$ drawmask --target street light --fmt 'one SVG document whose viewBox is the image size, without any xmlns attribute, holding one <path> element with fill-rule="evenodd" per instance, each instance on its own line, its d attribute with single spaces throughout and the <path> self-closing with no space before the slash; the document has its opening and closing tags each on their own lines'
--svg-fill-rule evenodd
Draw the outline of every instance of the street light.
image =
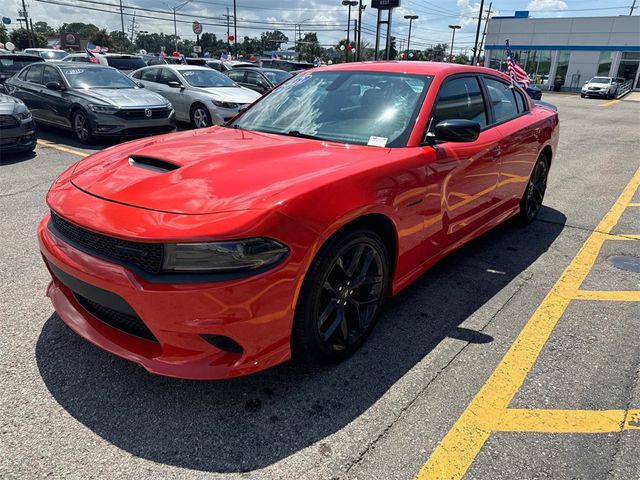
<svg viewBox="0 0 640 480">
<path fill-rule="evenodd" d="M 182 3 L 174 6 L 172 6 L 166 3 L 165 4 L 171 8 L 173 12 L 174 29 L 175 51 L 179 50 L 178 49 L 177 23 L 176 18 L 176 11 L 191 2 L 193 0 L 187 0 Z"/>
<path fill-rule="evenodd" d="M 452 62 L 453 54 L 453 49 L 455 37 L 455 32 L 456 30 L 461 28 L 461 26 L 459 25 L 449 25 L 449 29 L 450 27 L 453 31 L 452 36 L 452 40 L 451 44 L 450 53 L 449 62 Z"/>
<path fill-rule="evenodd" d="M 347 44 L 345 48 L 345 62 L 348 63 L 349 49 L 348 47 L 350 43 L 349 37 L 350 31 L 350 22 L 351 8 L 358 5 L 360 3 L 356 0 L 343 0 L 342 5 L 350 7 L 348 9 L 347 35 Z"/>
<path fill-rule="evenodd" d="M 412 23 L 413 20 L 416 20 L 420 17 L 417 15 L 405 15 L 404 18 L 409 20 L 410 22 L 409 27 L 409 31 L 407 43 L 407 59 L 409 58 L 410 46 Z"/>
</svg>

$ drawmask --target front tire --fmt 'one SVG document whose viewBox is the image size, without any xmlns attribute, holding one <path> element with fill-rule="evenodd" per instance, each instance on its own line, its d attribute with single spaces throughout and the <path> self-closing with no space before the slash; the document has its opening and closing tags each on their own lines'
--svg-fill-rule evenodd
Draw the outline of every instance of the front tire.
<svg viewBox="0 0 640 480">
<path fill-rule="evenodd" d="M 204 105 L 200 104 L 195 104 L 191 109 L 190 119 L 193 127 L 197 129 L 206 128 L 212 126 L 212 122 L 210 113 Z"/>
<path fill-rule="evenodd" d="M 535 164 L 523 196 L 520 202 L 520 210 L 518 216 L 519 221 L 523 225 L 527 225 L 534 221 L 538 214 L 542 206 L 547 185 L 549 162 L 545 154 L 541 154 Z"/>
<path fill-rule="evenodd" d="M 387 294 L 389 281 L 389 262 L 387 250 L 381 237 L 373 231 L 357 229 L 340 234 L 329 241 L 318 254 L 308 272 L 298 300 L 293 327 L 291 344 L 294 357 L 306 361 L 321 363 L 333 363 L 347 358 L 361 346 L 374 327 L 382 304 Z"/>
<path fill-rule="evenodd" d="M 90 144 L 93 140 L 93 136 L 91 130 L 91 126 L 88 118 L 86 114 L 81 110 L 76 110 L 72 117 L 72 125 L 73 131 L 78 141 L 83 144 Z"/>
</svg>

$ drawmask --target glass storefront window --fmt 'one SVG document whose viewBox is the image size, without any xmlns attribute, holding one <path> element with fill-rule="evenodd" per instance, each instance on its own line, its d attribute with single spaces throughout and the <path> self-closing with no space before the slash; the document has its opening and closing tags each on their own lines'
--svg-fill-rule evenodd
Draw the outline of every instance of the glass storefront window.
<svg viewBox="0 0 640 480">
<path fill-rule="evenodd" d="M 640 52 L 623 52 L 622 55 L 617 74 L 618 77 L 623 77 L 627 80 L 634 80 L 636 76 L 640 63 Z"/>
<path fill-rule="evenodd" d="M 610 72 L 614 52 L 610 51 L 602 51 L 599 58 L 598 65 L 597 76 L 603 76 L 608 77 Z"/>
<path fill-rule="evenodd" d="M 538 85 L 549 85 L 549 75 L 551 64 L 551 50 L 512 50 L 512 53 L 522 68 L 528 73 L 532 83 Z M 506 72 L 506 50 L 502 49 L 498 50 L 491 50 L 489 56 L 489 67 Z"/>
<path fill-rule="evenodd" d="M 570 59 L 570 52 L 564 51 L 560 51 L 558 58 L 558 64 L 556 69 L 556 73 L 554 81 L 554 86 L 564 86 L 566 81 L 566 76 Z"/>
</svg>

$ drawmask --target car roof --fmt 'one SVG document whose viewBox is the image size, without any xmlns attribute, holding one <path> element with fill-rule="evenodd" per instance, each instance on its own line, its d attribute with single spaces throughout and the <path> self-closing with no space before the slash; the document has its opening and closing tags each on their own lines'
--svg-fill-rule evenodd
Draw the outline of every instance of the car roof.
<svg viewBox="0 0 640 480">
<path fill-rule="evenodd" d="M 155 65 L 152 67 L 168 67 L 174 70 L 193 70 L 216 71 L 214 70 L 213 70 L 209 67 L 197 65 L 171 64 L 167 64 L 163 65 Z"/>
<path fill-rule="evenodd" d="M 103 68 L 101 69 L 107 68 L 117 70 L 113 67 L 106 65 L 92 63 L 88 62 L 84 63 L 79 62 L 71 63 L 73 62 L 66 63 L 68 62 L 51 62 L 47 65 L 57 67 L 63 69 L 94 68 L 92 69 Z"/>
<path fill-rule="evenodd" d="M 4 57 L 25 57 L 32 58 L 37 61 L 39 61 L 36 59 L 42 59 L 44 62 L 44 59 L 38 55 L 29 53 L 15 52 L 8 53 L 2 52 L 0 52 L 0 54 Z"/>
<path fill-rule="evenodd" d="M 30 48 L 25 48 L 25 53 L 27 50 L 38 51 L 43 51 L 60 52 L 67 53 L 65 50 L 61 49 L 47 48 L 29 47 Z"/>
<path fill-rule="evenodd" d="M 259 67 L 239 66 L 241 67 L 236 67 L 231 70 L 244 71 L 244 70 L 251 71 L 271 72 L 286 73 L 291 73 L 284 70 L 275 68 L 263 67 Z"/>
<path fill-rule="evenodd" d="M 409 61 L 372 61 L 368 62 L 358 62 L 333 65 L 324 67 L 319 71 L 340 71 L 344 70 L 380 72 L 400 73 L 438 76 L 446 76 L 459 73 L 469 73 L 486 74 L 500 77 L 506 80 L 510 80 L 507 75 L 494 69 L 485 67 L 439 62 Z"/>
</svg>

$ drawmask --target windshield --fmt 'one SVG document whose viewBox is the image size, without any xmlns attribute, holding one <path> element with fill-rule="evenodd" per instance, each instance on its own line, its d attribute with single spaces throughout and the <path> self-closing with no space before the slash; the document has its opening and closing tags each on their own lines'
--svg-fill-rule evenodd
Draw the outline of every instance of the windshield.
<svg viewBox="0 0 640 480">
<path fill-rule="evenodd" d="M 433 77 L 382 72 L 336 71 L 326 72 L 303 73 L 278 87 L 242 115 L 230 125 L 243 129 L 364 145 L 396 147 L 405 145 L 415 121 L 418 112 Z"/>
<path fill-rule="evenodd" d="M 609 84 L 611 79 L 607 77 L 595 77 L 590 80 L 590 83 L 603 84 Z"/>
<path fill-rule="evenodd" d="M 213 87 L 235 87 L 236 85 L 229 77 L 211 69 L 195 69 L 191 70 L 179 70 L 180 74 L 184 77 L 185 81 L 191 86 L 204 88 Z"/>
<path fill-rule="evenodd" d="M 54 60 L 58 61 L 61 60 L 69 54 L 63 51 L 43 51 L 38 54 L 43 58 L 49 60 Z"/>
<path fill-rule="evenodd" d="M 20 70 L 24 67 L 28 65 L 40 61 L 44 61 L 37 57 L 27 56 L 0 56 L 0 70 L 16 72 Z"/>
<path fill-rule="evenodd" d="M 105 88 L 115 89 L 132 88 L 138 87 L 129 77 L 117 70 L 107 67 L 95 67 L 93 68 L 65 68 L 61 69 L 71 88 L 78 89 Z"/>
<path fill-rule="evenodd" d="M 134 57 L 116 57 L 108 56 L 106 57 L 108 65 L 121 70 L 136 70 L 147 66 L 142 58 Z"/>
<path fill-rule="evenodd" d="M 282 72 L 274 71 L 263 71 L 264 75 L 275 85 L 277 85 L 289 78 L 291 77 L 291 74 L 287 72 L 281 71 Z"/>
</svg>

